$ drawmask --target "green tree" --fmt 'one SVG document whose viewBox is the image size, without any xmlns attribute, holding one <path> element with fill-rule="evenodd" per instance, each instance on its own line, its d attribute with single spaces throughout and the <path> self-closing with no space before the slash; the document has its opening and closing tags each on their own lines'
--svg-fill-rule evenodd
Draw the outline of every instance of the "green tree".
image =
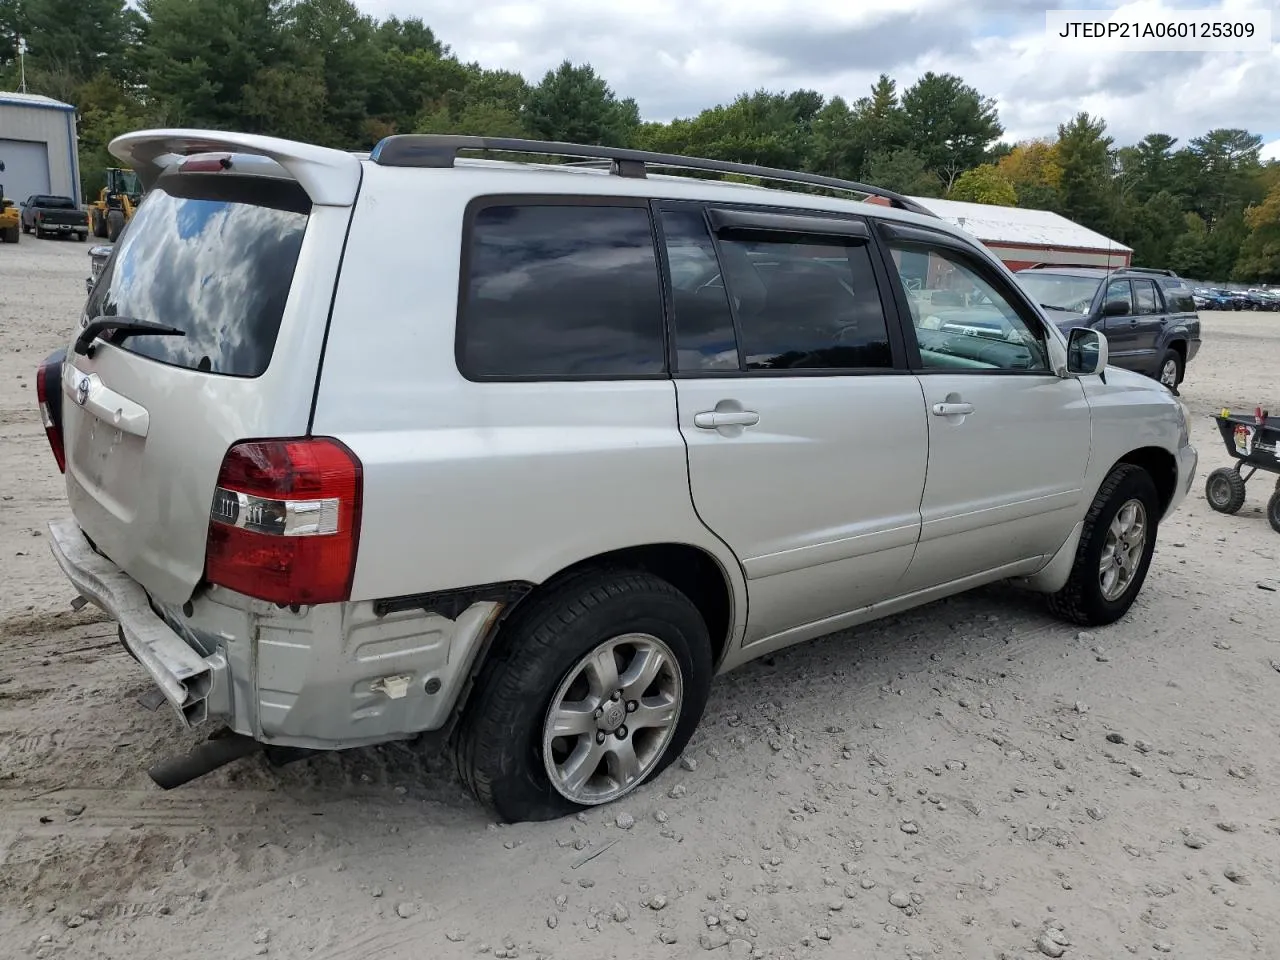
<svg viewBox="0 0 1280 960">
<path fill-rule="evenodd" d="M 1240 213 L 1246 205 L 1263 199 L 1257 177 L 1261 167 L 1259 155 L 1263 139 L 1244 130 L 1223 128 L 1212 130 L 1190 142 L 1190 152 L 1199 165 L 1199 190 L 1195 199 L 1197 208 L 1213 231 L 1218 221 L 1233 212 Z"/>
<path fill-rule="evenodd" d="M 538 137 L 549 140 L 613 146 L 628 146 L 633 139 L 640 124 L 638 106 L 633 99 L 618 100 L 608 83 L 589 65 L 576 66 L 566 59 L 557 69 L 547 72 L 540 83 L 530 91 L 526 107 L 526 126 Z"/>
<path fill-rule="evenodd" d="M 1209 234 L 1204 220 L 1196 213 L 1188 213 L 1184 215 L 1185 230 L 1174 243 L 1170 256 L 1168 266 L 1181 275 L 1206 280 L 1222 279 L 1213 275 L 1213 258 L 1209 240 Z"/>
<path fill-rule="evenodd" d="M 847 170 L 855 179 L 869 180 L 871 157 L 886 154 L 907 146 L 906 121 L 901 104 L 896 82 L 886 74 L 881 74 L 871 89 L 870 95 L 856 100 L 851 109 L 852 115 L 848 141 L 845 147 Z"/>
<path fill-rule="evenodd" d="M 142 0 L 141 9 L 146 18 L 145 41 L 135 52 L 149 98 L 153 98 L 165 122 L 175 125 L 221 129 L 243 128 L 250 132 L 270 132 L 270 122 L 245 106 L 246 90 L 266 67 L 282 63 L 283 11 L 281 0 Z"/>
<path fill-rule="evenodd" d="M 908 148 L 899 148 L 894 150 L 873 154 L 868 161 L 866 179 L 872 184 L 910 196 L 938 197 L 942 191 L 939 178 L 928 169 L 922 157 Z"/>
<path fill-rule="evenodd" d="M 906 132 L 906 143 L 924 160 L 926 167 L 941 179 L 945 187 L 950 188 L 961 173 L 984 162 L 988 149 L 999 140 L 1004 131 L 999 121 L 995 101 L 983 96 L 956 75 L 927 72 L 902 94 L 901 106 Z"/>
<path fill-rule="evenodd" d="M 1059 126 L 1057 148 L 1061 169 L 1060 190 L 1063 214 L 1091 229 L 1106 233 L 1111 229 L 1115 202 L 1111 181 L 1112 163 L 1111 152 L 1112 138 L 1106 134 L 1105 121 L 1081 113 L 1067 123 Z"/>
<path fill-rule="evenodd" d="M 64 77 L 73 85 L 83 84 L 103 72 L 122 80 L 128 76 L 127 54 L 136 41 L 142 22 L 140 15 L 123 0 L 0 0 L 0 69 L 8 78 L 17 60 L 16 38 L 21 35 L 27 43 L 26 62 L 29 88 L 33 79 Z"/>
<path fill-rule="evenodd" d="M 1014 207 L 1019 199 L 1013 184 L 994 164 L 982 164 L 961 174 L 956 180 L 947 198 L 955 200 Z"/>
<path fill-rule="evenodd" d="M 1241 246 L 1237 263 L 1233 275 L 1237 280 L 1270 283 L 1280 283 L 1280 182 L 1270 190 L 1263 203 L 1250 207 L 1243 216 L 1250 232 Z"/>
</svg>

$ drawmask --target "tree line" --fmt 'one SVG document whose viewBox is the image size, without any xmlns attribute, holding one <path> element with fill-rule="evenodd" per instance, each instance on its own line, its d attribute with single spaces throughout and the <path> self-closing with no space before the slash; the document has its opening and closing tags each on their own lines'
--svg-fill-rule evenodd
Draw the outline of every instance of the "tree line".
<svg viewBox="0 0 1280 960">
<path fill-rule="evenodd" d="M 1182 275 L 1205 279 L 1280 282 L 1280 164 L 1260 161 L 1262 138 L 1242 129 L 1215 129 L 1184 143 L 1156 132 L 1131 145 L 1117 145 L 1102 119 L 1082 113 L 1059 124 L 1056 137 L 1009 144 L 994 102 L 954 75 L 927 73 L 906 87 L 882 75 L 865 96 L 851 100 L 806 90 L 749 92 L 688 118 L 645 123 L 633 98 L 620 98 L 595 68 L 566 61 L 533 84 L 517 73 L 461 60 L 420 18 L 374 20 L 346 0 L 142 0 L 133 8 L 121 0 L 0 0 L 0 89 L 18 89 L 18 36 L 24 37 L 26 88 L 77 106 L 85 193 L 96 192 L 113 161 L 105 147 L 114 136 L 146 126 L 188 126 L 262 133 L 362 151 L 392 132 L 440 132 L 529 137 L 641 148 L 823 173 L 922 196 L 1030 207 L 1057 212 L 1134 248 L 1134 264 L 1175 268 Z"/>
</svg>

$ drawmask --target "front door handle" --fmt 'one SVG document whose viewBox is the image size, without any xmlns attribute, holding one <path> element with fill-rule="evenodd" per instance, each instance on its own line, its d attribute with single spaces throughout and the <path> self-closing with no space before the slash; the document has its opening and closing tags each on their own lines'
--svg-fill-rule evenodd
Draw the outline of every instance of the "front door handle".
<svg viewBox="0 0 1280 960">
<path fill-rule="evenodd" d="M 950 416 L 966 415 L 974 413 L 974 408 L 972 404 L 967 402 L 940 402 L 934 404 L 932 408 L 932 414 L 943 417 Z"/>
<path fill-rule="evenodd" d="M 729 410 L 725 411 L 711 411 L 699 412 L 694 415 L 694 423 L 696 427 L 707 429 L 715 429 L 732 426 L 752 426 L 758 424 L 760 420 L 760 416 L 758 412 L 746 410 L 736 411 Z"/>
</svg>

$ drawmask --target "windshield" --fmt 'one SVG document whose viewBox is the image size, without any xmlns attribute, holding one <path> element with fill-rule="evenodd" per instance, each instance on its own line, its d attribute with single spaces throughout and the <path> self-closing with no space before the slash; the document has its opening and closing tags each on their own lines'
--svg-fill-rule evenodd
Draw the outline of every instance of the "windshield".
<svg viewBox="0 0 1280 960">
<path fill-rule="evenodd" d="M 196 175 L 172 179 L 149 193 L 115 248 L 86 304 L 87 317 L 117 316 L 179 328 L 186 336 L 134 337 L 119 341 L 119 348 L 170 365 L 217 374 L 252 377 L 262 374 L 270 362 L 308 219 L 310 201 L 296 184 L 236 177 Z"/>
<path fill-rule="evenodd" d="M 1047 273 L 1038 270 L 1033 272 L 1020 272 L 1016 274 L 1017 280 L 1030 296 L 1043 307 L 1065 310 L 1084 314 L 1088 312 L 1101 281 L 1096 278 Z"/>
</svg>

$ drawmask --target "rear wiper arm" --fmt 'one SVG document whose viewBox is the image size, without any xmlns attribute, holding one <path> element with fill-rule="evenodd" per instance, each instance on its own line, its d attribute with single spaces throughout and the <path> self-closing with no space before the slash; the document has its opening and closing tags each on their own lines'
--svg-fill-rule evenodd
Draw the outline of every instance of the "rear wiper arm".
<svg viewBox="0 0 1280 960">
<path fill-rule="evenodd" d="M 123 339 L 128 336 L 147 335 L 162 335 L 185 336 L 185 331 L 168 325 L 127 317 L 100 315 L 91 320 L 83 329 L 75 341 L 74 350 L 75 354 L 92 356 L 93 342 L 106 331 L 113 331 Z"/>
</svg>

